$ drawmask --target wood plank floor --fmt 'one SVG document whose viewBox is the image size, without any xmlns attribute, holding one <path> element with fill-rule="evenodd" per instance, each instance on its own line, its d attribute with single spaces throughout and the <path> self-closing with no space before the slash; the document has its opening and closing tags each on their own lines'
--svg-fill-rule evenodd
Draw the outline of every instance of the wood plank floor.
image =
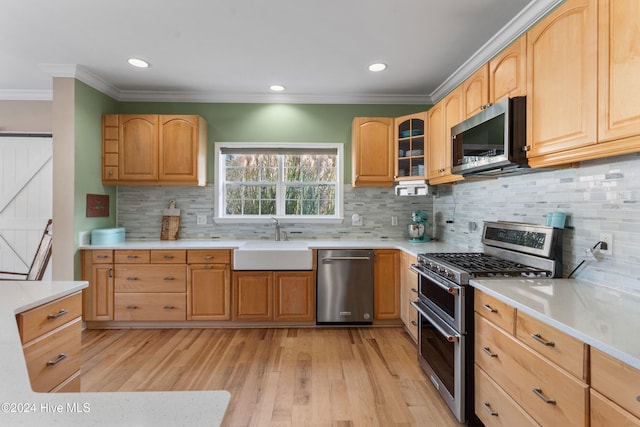
<svg viewBox="0 0 640 427">
<path fill-rule="evenodd" d="M 460 426 L 417 365 L 416 346 L 402 328 L 279 328 L 275 329 L 223 329 L 85 330 L 82 337 L 82 391 L 229 390 L 232 399 L 223 423 L 227 426 Z"/>
</svg>

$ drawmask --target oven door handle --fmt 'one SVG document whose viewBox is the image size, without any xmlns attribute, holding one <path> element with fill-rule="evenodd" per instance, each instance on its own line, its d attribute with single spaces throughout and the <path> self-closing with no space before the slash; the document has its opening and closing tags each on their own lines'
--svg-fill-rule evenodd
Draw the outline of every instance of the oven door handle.
<svg viewBox="0 0 640 427">
<path fill-rule="evenodd" d="M 449 333 L 436 322 L 433 317 L 436 314 L 432 315 L 428 314 L 420 305 L 417 301 L 411 301 L 411 305 L 424 317 L 428 320 L 435 329 L 449 342 L 458 342 L 460 337 L 457 333 Z M 427 307 L 426 310 L 430 311 Z"/>
<path fill-rule="evenodd" d="M 432 279 L 433 283 L 434 283 L 448 293 L 454 295 L 458 295 L 459 293 L 459 288 L 455 287 L 451 287 L 441 283 L 439 281 Z M 424 277 L 428 277 L 420 268 L 420 267 L 414 264 L 411 265 L 411 270 L 412 270 L 417 273 Z"/>
</svg>

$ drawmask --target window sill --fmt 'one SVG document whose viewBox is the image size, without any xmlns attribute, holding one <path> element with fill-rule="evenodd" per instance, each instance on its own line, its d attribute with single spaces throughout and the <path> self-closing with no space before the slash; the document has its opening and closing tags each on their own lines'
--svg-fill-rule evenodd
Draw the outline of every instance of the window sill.
<svg viewBox="0 0 640 427">
<path fill-rule="evenodd" d="M 344 223 L 344 217 L 319 218 L 316 217 L 312 218 L 305 218 L 275 217 L 281 225 L 288 224 L 340 224 Z M 213 220 L 214 224 L 272 224 L 274 219 L 270 218 L 233 217 L 232 217 L 214 217 Z"/>
</svg>

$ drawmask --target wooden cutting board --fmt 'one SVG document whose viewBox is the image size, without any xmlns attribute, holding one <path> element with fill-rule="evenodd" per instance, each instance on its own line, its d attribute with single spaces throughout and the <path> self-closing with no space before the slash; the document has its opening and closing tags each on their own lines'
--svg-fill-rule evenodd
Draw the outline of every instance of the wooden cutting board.
<svg viewBox="0 0 640 427">
<path fill-rule="evenodd" d="M 170 200 L 168 209 L 164 209 L 163 212 L 161 232 L 160 240 L 177 240 L 178 236 L 180 219 L 180 209 L 176 209 L 175 204 L 176 204 L 175 200 Z"/>
</svg>

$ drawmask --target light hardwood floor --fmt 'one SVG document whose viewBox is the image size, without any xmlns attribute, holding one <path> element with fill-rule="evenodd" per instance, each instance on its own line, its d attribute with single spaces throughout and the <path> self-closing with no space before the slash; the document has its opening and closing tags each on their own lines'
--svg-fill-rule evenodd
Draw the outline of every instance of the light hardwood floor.
<svg viewBox="0 0 640 427">
<path fill-rule="evenodd" d="M 279 329 L 186 329 L 142 330 L 85 330 L 82 337 L 82 391 L 229 390 L 232 399 L 223 423 L 227 426 L 460 426 L 419 368 L 415 345 L 402 328 L 283 328 Z"/>
</svg>

